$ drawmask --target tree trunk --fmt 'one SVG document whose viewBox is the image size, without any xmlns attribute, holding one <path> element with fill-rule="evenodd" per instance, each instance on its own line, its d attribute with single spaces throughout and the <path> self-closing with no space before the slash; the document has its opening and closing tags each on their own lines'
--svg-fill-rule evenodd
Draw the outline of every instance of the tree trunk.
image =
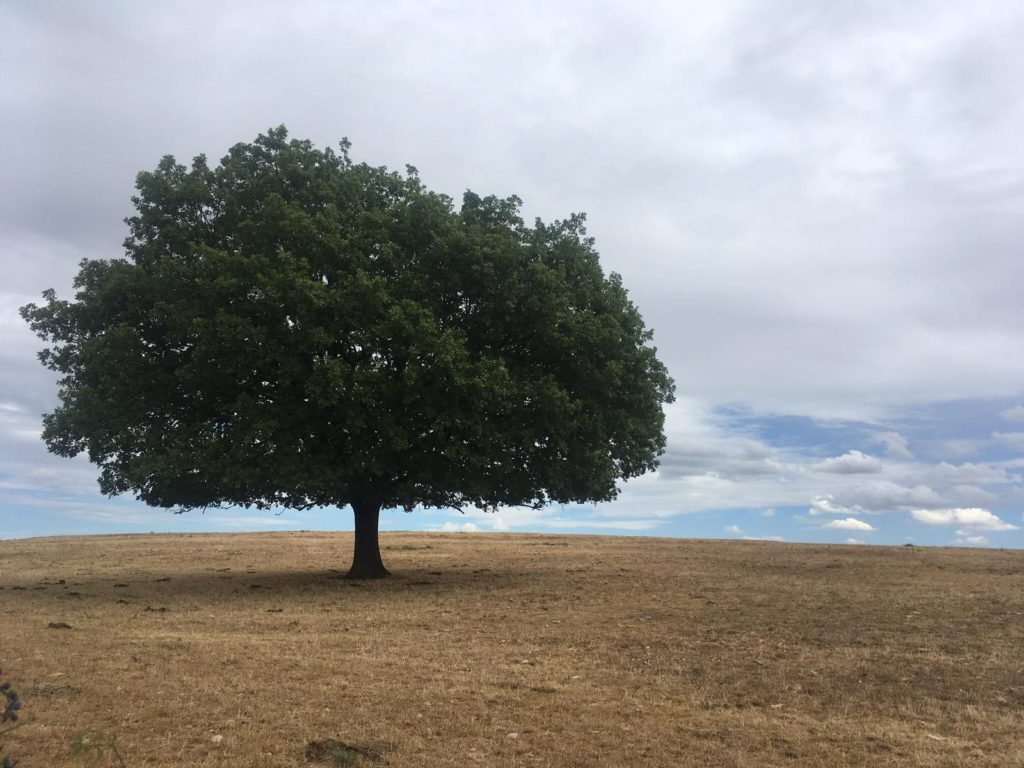
<svg viewBox="0 0 1024 768">
<path fill-rule="evenodd" d="M 369 502 L 355 499 L 352 503 L 355 521 L 354 552 L 352 565 L 346 577 L 356 580 L 385 578 L 390 575 L 382 563 L 379 547 L 378 530 L 380 503 Z"/>
</svg>

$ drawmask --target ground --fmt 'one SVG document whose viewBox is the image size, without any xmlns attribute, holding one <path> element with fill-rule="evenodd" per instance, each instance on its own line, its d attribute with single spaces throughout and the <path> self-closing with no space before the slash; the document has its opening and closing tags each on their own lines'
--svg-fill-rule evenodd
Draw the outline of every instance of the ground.
<svg viewBox="0 0 1024 768">
<path fill-rule="evenodd" d="M 417 766 L 1024 766 L 1024 551 L 1011 551 L 499 534 L 382 534 L 382 555 L 396 577 L 379 582 L 346 582 L 351 533 L 279 533 L 73 537 L 3 542 L 0 558 L 0 664 L 23 697 L 26 725 L 2 738 L 8 753 L 27 766 L 81 765 L 72 754 L 73 740 L 91 732 L 115 741 L 129 768 L 173 766 L 282 767 L 331 764 Z M 107 752 L 95 765 L 117 765 Z"/>
</svg>

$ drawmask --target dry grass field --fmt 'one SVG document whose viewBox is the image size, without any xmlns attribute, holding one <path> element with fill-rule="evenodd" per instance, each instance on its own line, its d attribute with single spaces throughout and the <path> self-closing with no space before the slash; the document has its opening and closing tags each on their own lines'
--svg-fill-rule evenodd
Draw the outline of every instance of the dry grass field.
<svg viewBox="0 0 1024 768">
<path fill-rule="evenodd" d="M 8 752 L 27 768 L 86 764 L 72 756 L 72 739 L 88 731 L 114 738 L 129 768 L 173 766 L 267 767 L 343 764 L 391 766 L 1024 766 L 1024 552 L 497 534 L 382 534 L 384 560 L 396 577 L 383 582 L 353 583 L 339 578 L 349 559 L 351 534 L 272 534 L 114 536 L 5 541 L 0 550 L 0 662 L 23 697 L 27 723 L 4 738 Z M 334 738 L 362 751 L 333 751 L 308 744 Z M 117 765 L 109 754 L 91 764 Z"/>
</svg>

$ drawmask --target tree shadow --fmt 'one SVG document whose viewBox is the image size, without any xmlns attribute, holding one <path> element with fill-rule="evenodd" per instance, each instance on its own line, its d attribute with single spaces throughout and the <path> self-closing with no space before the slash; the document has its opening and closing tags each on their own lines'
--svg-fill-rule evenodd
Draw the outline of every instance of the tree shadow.
<svg viewBox="0 0 1024 768">
<path fill-rule="evenodd" d="M 129 605 L 147 605 L 152 611 L 171 604 L 202 602 L 214 603 L 226 600 L 251 601 L 255 604 L 287 605 L 289 601 L 325 600 L 334 603 L 369 594 L 384 598 L 392 595 L 397 599 L 420 593 L 438 596 L 456 592 L 462 595 L 521 587 L 547 580 L 565 569 L 552 563 L 520 564 L 516 569 L 498 569 L 461 567 L 417 566 L 398 569 L 385 579 L 349 580 L 341 569 L 294 570 L 205 568 L 191 571 L 175 571 L 165 576 L 155 569 L 147 573 L 116 577 L 82 574 L 73 581 L 45 580 L 0 583 L 0 598 L 14 606 L 17 602 L 46 603 L 58 602 L 77 608 L 114 603 Z"/>
</svg>

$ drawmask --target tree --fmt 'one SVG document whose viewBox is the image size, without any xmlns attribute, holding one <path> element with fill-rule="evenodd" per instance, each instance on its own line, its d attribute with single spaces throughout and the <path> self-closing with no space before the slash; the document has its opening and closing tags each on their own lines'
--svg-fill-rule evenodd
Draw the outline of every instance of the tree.
<svg viewBox="0 0 1024 768">
<path fill-rule="evenodd" d="M 199 155 L 188 169 L 167 155 L 153 172 L 139 173 L 124 259 L 82 261 L 70 302 L 46 290 L 43 304 L 23 306 L 21 314 L 49 347 L 40 352 L 41 362 L 59 374 L 59 405 L 42 419 L 48 450 L 66 458 L 85 452 L 100 469 L 99 486 L 106 495 L 131 493 L 148 504 L 171 508 L 352 506 L 356 521 L 351 578 L 384 577 L 377 536 L 381 508 L 541 506 L 551 502 L 599 502 L 616 497 L 616 482 L 654 469 L 664 446 L 662 405 L 673 400 L 673 383 L 655 353 L 650 333 L 615 273 L 604 276 L 582 214 L 527 227 L 519 215 L 521 200 L 465 193 L 460 209 L 449 197 L 427 190 L 411 166 L 405 175 L 351 161 L 347 139 L 337 152 L 289 138 L 283 126 L 233 147 L 214 169 Z"/>
</svg>

